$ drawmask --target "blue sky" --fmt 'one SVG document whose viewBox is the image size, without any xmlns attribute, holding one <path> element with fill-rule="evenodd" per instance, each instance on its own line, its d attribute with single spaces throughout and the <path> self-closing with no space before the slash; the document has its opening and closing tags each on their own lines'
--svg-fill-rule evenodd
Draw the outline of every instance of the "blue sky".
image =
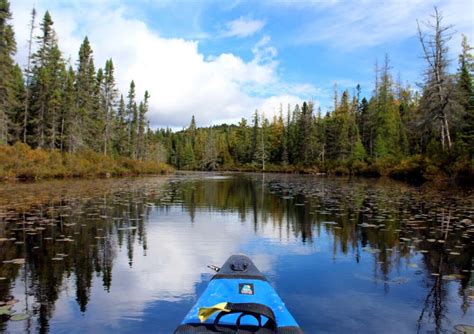
<svg viewBox="0 0 474 334">
<path fill-rule="evenodd" d="M 25 64 L 28 15 L 34 3 L 41 17 L 48 8 L 55 22 L 61 49 L 73 65 L 76 61 L 78 48 L 84 36 L 88 35 L 93 47 L 97 66 L 101 66 L 107 58 L 113 58 L 116 65 L 118 85 L 124 94 L 131 79 L 135 79 L 140 95 L 148 88 L 152 97 L 149 117 L 153 126 L 168 126 L 179 128 L 187 125 L 192 114 L 196 115 L 198 125 L 237 121 L 242 117 L 249 118 L 256 108 L 271 117 L 282 105 L 299 103 L 303 100 L 312 99 L 325 111 L 330 109 L 333 87 L 336 82 L 340 90 L 348 89 L 352 92 L 355 85 L 360 82 L 364 96 L 369 96 L 373 86 L 375 59 L 382 63 L 386 53 L 390 55 L 393 75 L 414 86 L 422 80 L 423 63 L 417 35 L 417 20 L 426 21 L 436 5 L 444 14 L 446 24 L 453 24 L 455 33 L 450 44 L 454 71 L 462 32 L 473 43 L 473 2 L 468 0 L 424 1 L 419 0 L 307 1 L 151 1 L 74 0 L 70 1 L 23 0 L 11 2 L 19 50 L 16 61 Z"/>
</svg>

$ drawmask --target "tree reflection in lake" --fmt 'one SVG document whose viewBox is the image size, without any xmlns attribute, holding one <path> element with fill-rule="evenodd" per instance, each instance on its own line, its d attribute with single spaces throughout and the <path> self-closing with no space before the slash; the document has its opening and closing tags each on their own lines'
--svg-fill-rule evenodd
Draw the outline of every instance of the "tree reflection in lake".
<svg viewBox="0 0 474 334">
<path fill-rule="evenodd" d="M 472 190 L 431 185 L 416 187 L 388 180 L 338 179 L 288 175 L 227 174 L 223 175 L 191 173 L 169 177 L 73 181 L 52 181 L 35 184 L 5 184 L 0 187 L 0 300 L 6 301 L 11 294 L 20 301 L 12 308 L 19 313 L 27 313 L 32 316 L 26 321 L 14 322 L 3 316 L 0 331 L 60 331 L 74 324 L 77 331 L 94 328 L 100 333 L 112 330 L 170 332 L 180 317 L 184 315 L 210 275 L 201 276 L 206 264 L 220 264 L 230 253 L 238 251 L 250 254 L 270 277 L 308 333 L 321 330 L 335 332 L 364 328 L 366 332 L 377 332 L 389 322 L 405 322 L 410 331 L 451 331 L 458 321 L 472 322 L 472 265 L 474 226 L 472 222 L 474 210 Z M 348 305 L 337 305 L 341 312 L 354 313 L 345 320 L 341 313 L 340 323 L 328 323 L 335 314 L 329 310 L 351 293 L 363 293 L 368 300 L 365 310 L 370 310 L 382 301 L 394 319 L 383 319 L 383 314 L 366 314 L 360 301 L 358 309 L 351 308 L 358 301 L 347 301 Z M 312 306 L 301 310 L 297 301 L 303 298 Z M 168 318 L 168 322 L 157 322 L 156 312 Z M 401 302 L 410 306 L 410 313 L 397 305 Z M 127 320 L 134 317 L 141 320 L 141 326 Z M 304 287 L 309 291 L 302 296 L 296 292 Z M 330 304 L 326 311 L 322 306 L 325 302 Z M 294 275 L 299 275 L 297 287 Z M 155 311 L 148 315 L 147 307 Z"/>
</svg>

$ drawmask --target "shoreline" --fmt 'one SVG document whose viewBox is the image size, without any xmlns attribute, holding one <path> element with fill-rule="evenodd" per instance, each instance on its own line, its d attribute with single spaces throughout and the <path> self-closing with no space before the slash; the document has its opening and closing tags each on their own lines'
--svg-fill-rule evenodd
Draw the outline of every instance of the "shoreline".
<svg viewBox="0 0 474 334">
<path fill-rule="evenodd" d="M 423 156 L 414 156 L 396 163 L 388 163 L 381 161 L 376 161 L 371 163 L 347 164 L 330 162 L 321 167 L 316 165 L 310 166 L 266 164 L 264 171 L 260 164 L 233 165 L 218 166 L 215 170 L 205 170 L 194 168 L 185 168 L 179 169 L 162 162 L 147 160 L 138 160 L 118 156 L 112 157 L 88 150 L 72 153 L 62 153 L 56 150 L 33 149 L 24 144 L 18 143 L 14 145 L 0 145 L 0 182 L 19 182 L 54 179 L 79 179 L 125 177 L 172 174 L 178 171 L 230 172 L 304 174 L 319 176 L 328 176 L 376 178 L 385 177 L 414 184 L 421 184 L 428 181 L 439 182 L 462 182 L 468 185 L 474 185 L 474 164 L 467 162 L 463 166 L 450 165 L 446 166 L 436 165 Z M 449 175 L 446 170 L 450 171 Z"/>
</svg>

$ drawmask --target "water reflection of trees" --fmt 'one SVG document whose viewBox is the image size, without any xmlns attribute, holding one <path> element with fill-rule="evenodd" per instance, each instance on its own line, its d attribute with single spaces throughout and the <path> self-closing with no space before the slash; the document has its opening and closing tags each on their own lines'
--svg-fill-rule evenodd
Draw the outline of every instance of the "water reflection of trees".
<svg viewBox="0 0 474 334">
<path fill-rule="evenodd" d="M 460 280 L 459 294 L 463 301 L 461 307 L 465 313 L 469 306 L 468 290 L 472 267 L 472 225 L 461 221 L 468 216 L 472 219 L 472 193 L 462 193 L 455 196 L 438 190 L 416 189 L 400 183 L 391 183 L 378 186 L 372 181 L 331 180 L 290 176 L 261 176 L 220 179 L 205 179 L 198 175 L 191 178 L 175 178 L 163 185 L 150 180 L 140 182 L 120 183 L 107 181 L 48 187 L 40 185 L 32 192 L 27 186 L 17 191 L 20 198 L 15 199 L 0 190 L 0 237 L 16 239 L 0 241 L 0 277 L 6 277 L 0 284 L 0 300 L 11 294 L 12 286 L 20 277 L 26 291 L 25 307 L 35 315 L 37 331 L 44 332 L 48 330 L 55 303 L 69 281 L 74 283 L 77 302 L 81 311 L 86 311 L 90 298 L 92 280 L 100 275 L 104 290 L 109 291 L 113 280 L 112 273 L 117 247 L 126 251 L 130 267 L 138 244 L 144 254 L 147 249 L 146 223 L 152 208 L 165 211 L 180 206 L 192 223 L 200 211 L 237 213 L 241 222 L 251 222 L 256 233 L 264 233 L 267 228 L 274 229 L 281 241 L 298 240 L 304 243 L 315 243 L 323 235 L 332 238 L 334 257 L 341 253 L 352 257 L 358 262 L 363 254 L 373 257 L 373 281 L 389 291 L 393 273 L 413 261 L 421 263 L 427 295 L 420 313 L 419 331 L 433 323 L 437 332 L 442 330 L 446 306 L 448 278 Z M 1 263 L 16 258 L 26 258 L 25 266 Z M 33 326 L 30 319 L 25 328 Z M 6 330 L 4 322 L 0 330 Z"/>
<path fill-rule="evenodd" d="M 279 239 L 298 238 L 304 243 L 311 243 L 323 233 L 333 238 L 334 257 L 339 253 L 352 254 L 358 262 L 363 251 L 373 255 L 373 281 L 382 284 L 388 293 L 391 283 L 399 284 L 405 281 L 403 277 L 393 280 L 394 273 L 400 272 L 401 268 L 408 265 L 417 266 L 416 262 L 422 263 L 418 273 L 425 275 L 424 282 L 427 293 L 418 323 L 419 331 L 434 325 L 434 332 L 443 331 L 443 322 L 447 309 L 447 286 L 452 279 L 460 282 L 459 295 L 463 301 L 461 307 L 465 313 L 469 306 L 469 283 L 471 279 L 473 247 L 472 242 L 473 232 L 471 223 L 460 223 L 467 217 L 472 220 L 472 191 L 454 193 L 441 189 L 413 188 L 405 184 L 387 181 L 379 187 L 373 185 L 376 181 L 331 180 L 290 177 L 280 176 L 258 176 L 216 181 L 200 180 L 174 185 L 182 202 L 183 210 L 188 211 L 193 221 L 196 210 L 202 208 L 209 210 L 235 210 L 243 221 L 252 221 L 256 232 L 270 224 L 279 231 Z"/>
<path fill-rule="evenodd" d="M 123 184 L 119 187 L 111 188 L 111 181 L 95 181 L 84 188 L 72 192 L 69 188 L 47 190 L 38 184 L 36 202 L 27 194 L 28 201 L 13 203 L 13 211 L 9 203 L 0 206 L 0 240 L 0 276 L 5 278 L 0 284 L 0 300 L 6 300 L 19 276 L 25 287 L 25 300 L 22 305 L 37 321 L 34 331 L 47 332 L 49 328 L 49 323 L 59 296 L 69 281 L 74 281 L 77 301 L 80 311 L 85 313 L 90 298 L 92 283 L 95 275 L 100 276 L 105 290 L 109 292 L 112 282 L 112 271 L 116 248 L 126 247 L 130 266 L 133 262 L 134 246 L 139 244 L 145 253 L 147 247 L 145 222 L 150 212 L 152 204 L 147 199 L 150 193 L 154 199 L 162 182 L 155 182 Z M 4 262 L 12 259 L 25 259 L 24 266 Z M 31 330 L 31 319 L 25 323 L 25 331 Z M 7 323 L 0 323 L 0 331 L 6 330 Z"/>
</svg>

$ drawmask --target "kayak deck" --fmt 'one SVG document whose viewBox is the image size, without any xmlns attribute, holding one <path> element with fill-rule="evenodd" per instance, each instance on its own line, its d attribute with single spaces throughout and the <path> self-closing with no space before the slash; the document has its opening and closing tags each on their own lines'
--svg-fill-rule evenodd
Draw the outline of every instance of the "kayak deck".
<svg viewBox="0 0 474 334">
<path fill-rule="evenodd" d="M 212 278 L 206 289 L 188 313 L 181 324 L 176 330 L 175 334 L 196 333 L 261 333 L 298 334 L 303 333 L 279 296 L 264 276 L 247 256 L 241 255 L 234 255 L 229 258 L 218 272 Z"/>
</svg>

